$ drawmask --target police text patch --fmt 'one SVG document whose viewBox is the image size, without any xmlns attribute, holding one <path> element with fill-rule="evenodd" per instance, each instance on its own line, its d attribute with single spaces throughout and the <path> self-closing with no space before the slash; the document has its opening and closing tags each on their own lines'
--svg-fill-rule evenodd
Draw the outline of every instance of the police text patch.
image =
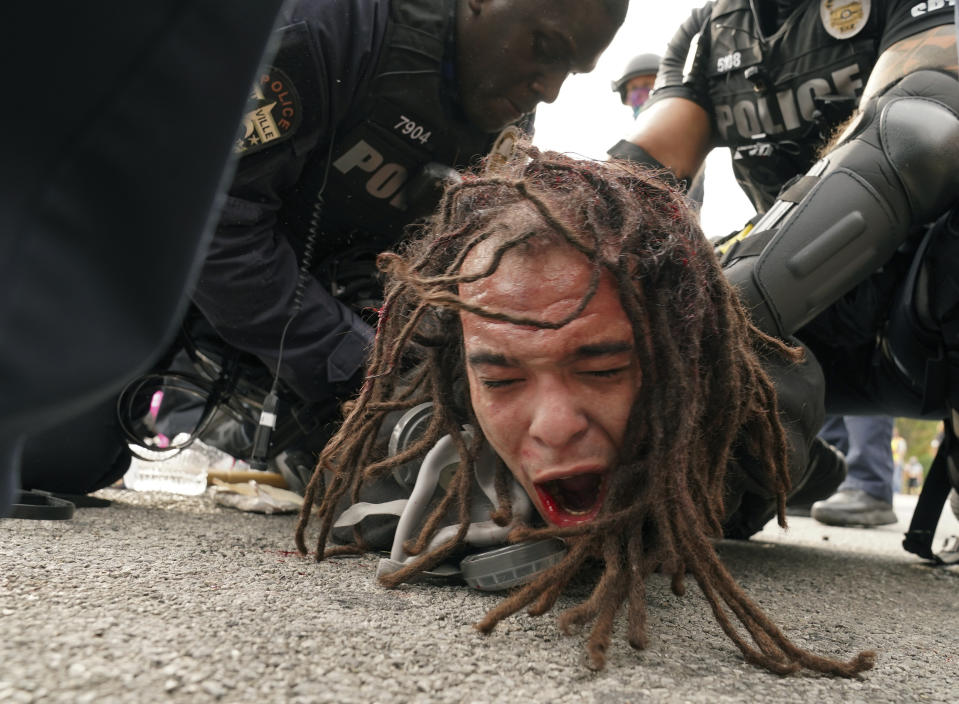
<svg viewBox="0 0 959 704">
<path fill-rule="evenodd" d="M 290 80 L 284 72 L 272 66 L 266 66 L 255 83 L 239 134 L 234 145 L 234 152 L 238 154 L 250 154 L 283 141 L 293 135 L 302 118 L 302 104 L 295 88 Z"/>
</svg>

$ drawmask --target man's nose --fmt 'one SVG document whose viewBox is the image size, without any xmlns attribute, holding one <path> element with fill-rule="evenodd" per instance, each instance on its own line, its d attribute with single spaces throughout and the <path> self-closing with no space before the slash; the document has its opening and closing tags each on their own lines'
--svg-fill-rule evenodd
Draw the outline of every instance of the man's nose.
<svg viewBox="0 0 959 704">
<path fill-rule="evenodd" d="M 539 75 L 533 80 L 530 87 L 533 92 L 537 95 L 540 102 L 551 103 L 555 101 L 568 74 L 563 71 L 550 71 Z"/>
<path fill-rule="evenodd" d="M 536 441 L 548 447 L 556 449 L 564 447 L 584 435 L 588 426 L 588 419 L 576 400 L 561 383 L 547 382 L 536 396 L 529 432 Z"/>
</svg>

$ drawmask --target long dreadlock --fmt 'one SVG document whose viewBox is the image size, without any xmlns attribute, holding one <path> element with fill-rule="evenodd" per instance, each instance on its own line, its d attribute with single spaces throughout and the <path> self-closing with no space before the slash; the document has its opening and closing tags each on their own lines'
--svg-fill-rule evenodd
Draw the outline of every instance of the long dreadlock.
<svg viewBox="0 0 959 704">
<path fill-rule="evenodd" d="M 610 487 L 598 516 L 593 521 L 562 528 L 521 523 L 510 532 L 509 541 L 561 536 L 570 548 L 563 560 L 513 592 L 476 624 L 483 633 L 525 606 L 533 616 L 548 612 L 585 561 L 599 557 L 605 568 L 589 598 L 558 616 L 562 632 L 593 622 L 587 646 L 592 668 L 603 668 L 615 617 L 625 602 L 628 616 L 628 643 L 639 650 L 647 647 L 645 583 L 654 570 L 670 575 L 673 593 L 684 594 L 686 572 L 694 576 L 723 630 L 749 661 L 780 674 L 807 668 L 850 677 L 873 666 L 874 653 L 862 652 L 848 662 L 819 657 L 794 645 L 744 593 L 717 557 L 711 540 L 722 535 L 725 477 L 737 440 L 767 471 L 766 490 L 777 499 L 779 522 L 784 525 L 785 496 L 790 487 L 785 432 L 778 417 L 775 389 L 760 362 L 760 353 L 798 362 L 802 353 L 752 326 L 682 197 L 650 173 L 630 164 L 580 161 L 523 145 L 505 165 L 472 173 L 447 190 L 434 218 L 402 253 L 381 254 L 380 266 L 389 276 L 367 379 L 340 429 L 327 446 L 307 490 L 296 532 L 297 547 L 306 553 L 304 534 L 314 505 L 318 504 L 317 558 L 365 551 L 360 534 L 350 546 L 326 547 L 340 499 L 359 500 L 360 489 L 400 465 L 421 458 L 443 435 L 451 435 L 462 459 L 444 495 L 406 549 L 415 559 L 379 580 L 391 588 L 442 562 L 460 547 L 470 522 L 471 479 L 482 439 L 462 432 L 464 422 L 477 426 L 467 396 L 459 311 L 517 324 L 557 329 L 576 318 L 591 300 L 604 269 L 615 278 L 625 312 L 631 320 L 643 383 L 630 413 L 619 465 L 610 472 Z M 478 306 L 458 296 L 459 286 L 493 275 L 505 253 L 535 238 L 571 245 L 590 261 L 594 275 L 577 309 L 560 322 L 520 318 Z M 374 442 L 386 414 L 432 401 L 433 415 L 419 440 L 398 454 L 384 459 Z M 496 478 L 499 507 L 492 518 L 504 527 L 513 519 L 508 490 L 509 470 L 500 462 Z M 494 248 L 485 271 L 463 274 L 461 267 L 468 254 L 488 239 Z M 532 207 L 540 218 L 537 228 L 510 226 L 509 208 Z M 451 512 L 460 523 L 456 536 L 431 550 L 425 549 Z M 318 495 L 324 472 L 332 476 L 321 499 Z"/>
</svg>

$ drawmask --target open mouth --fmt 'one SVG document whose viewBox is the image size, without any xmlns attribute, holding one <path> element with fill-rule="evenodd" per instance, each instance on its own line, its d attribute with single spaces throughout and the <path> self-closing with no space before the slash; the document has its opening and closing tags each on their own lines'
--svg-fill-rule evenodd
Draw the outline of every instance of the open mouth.
<svg viewBox="0 0 959 704">
<path fill-rule="evenodd" d="M 598 513 L 605 491 L 604 473 L 585 473 L 534 484 L 549 522 L 558 526 L 566 526 L 581 523 L 592 519 Z"/>
</svg>

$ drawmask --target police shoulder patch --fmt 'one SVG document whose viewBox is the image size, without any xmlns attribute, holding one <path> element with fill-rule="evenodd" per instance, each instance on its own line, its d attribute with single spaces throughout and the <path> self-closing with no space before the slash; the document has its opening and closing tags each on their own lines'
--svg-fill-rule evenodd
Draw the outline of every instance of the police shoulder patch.
<svg viewBox="0 0 959 704">
<path fill-rule="evenodd" d="M 298 93 L 292 82 L 284 72 L 276 67 L 267 65 L 263 67 L 253 87 L 240 130 L 234 145 L 234 152 L 241 155 L 250 154 L 275 145 L 293 136 L 302 119 L 303 106 Z"/>
<path fill-rule="evenodd" d="M 848 39 L 859 33 L 865 25 L 869 18 L 871 7 L 871 0 L 820 0 L 820 15 L 823 26 L 827 33 L 837 39 Z"/>
</svg>

